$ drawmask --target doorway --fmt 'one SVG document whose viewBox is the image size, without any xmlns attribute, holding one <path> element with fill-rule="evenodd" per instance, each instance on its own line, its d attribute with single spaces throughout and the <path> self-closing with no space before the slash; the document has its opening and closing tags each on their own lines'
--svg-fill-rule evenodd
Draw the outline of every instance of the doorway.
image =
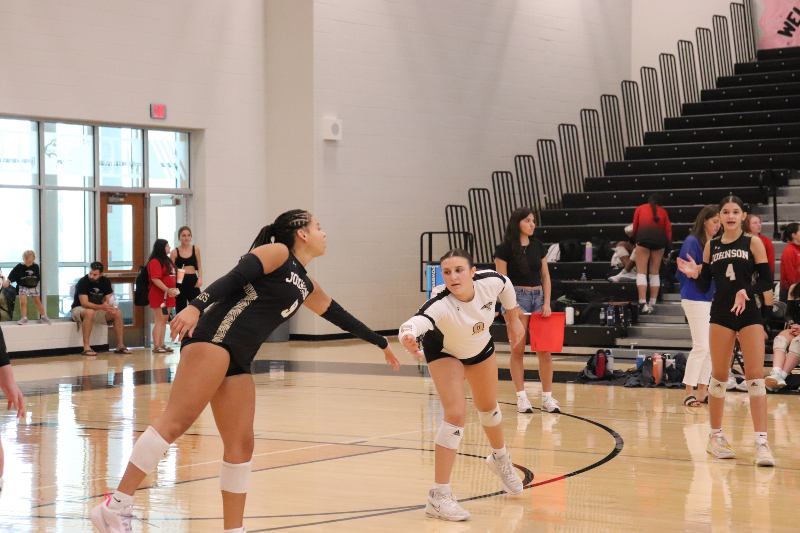
<svg viewBox="0 0 800 533">
<path fill-rule="evenodd" d="M 100 259 L 106 266 L 105 275 L 110 279 L 115 296 L 123 315 L 124 329 L 124 341 L 126 345 L 141 346 L 145 344 L 145 331 L 144 308 L 133 306 L 134 284 L 140 266 L 144 266 L 145 200 L 143 193 L 101 192 L 100 197 Z"/>
</svg>

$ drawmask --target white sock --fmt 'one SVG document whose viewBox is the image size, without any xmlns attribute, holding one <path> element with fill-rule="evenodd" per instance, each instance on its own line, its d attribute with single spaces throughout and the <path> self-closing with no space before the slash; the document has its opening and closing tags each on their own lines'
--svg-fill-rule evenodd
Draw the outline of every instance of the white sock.
<svg viewBox="0 0 800 533">
<path fill-rule="evenodd" d="M 450 494 L 451 492 L 451 488 L 449 483 L 445 484 L 434 483 L 434 490 L 440 493 L 441 494 Z"/>
<path fill-rule="evenodd" d="M 641 304 L 646 304 L 646 299 L 639 299 L 638 302 L 641 306 Z"/>
<path fill-rule="evenodd" d="M 779 375 L 785 380 L 788 374 L 787 372 L 780 368 L 777 369 Z"/>
<path fill-rule="evenodd" d="M 543 391 L 541 395 L 543 400 L 546 399 L 552 398 L 552 392 L 545 392 Z"/>
<path fill-rule="evenodd" d="M 756 432 L 758 431 L 754 432 L 755 443 L 758 444 L 767 443 L 767 432 Z"/>
<path fill-rule="evenodd" d="M 516 392 L 516 396 L 519 398 L 527 398 L 527 395 L 525 390 L 524 389 L 520 391 L 518 391 Z"/>
<path fill-rule="evenodd" d="M 709 436 L 712 437 L 714 437 L 718 435 L 722 435 L 723 433 L 721 428 L 711 428 Z"/>
<path fill-rule="evenodd" d="M 111 495 L 108 506 L 111 509 L 118 510 L 132 505 L 133 503 L 134 496 L 123 493 L 118 490 Z"/>
<path fill-rule="evenodd" d="M 495 458 L 496 459 L 497 459 L 501 458 L 508 454 L 505 446 L 501 447 L 503 448 L 497 449 L 492 449 L 492 452 Z"/>
<path fill-rule="evenodd" d="M 648 303 L 651 307 L 656 305 L 656 302 L 657 298 L 650 298 L 649 302 Z"/>
<path fill-rule="evenodd" d="M 245 531 L 244 526 L 240 526 L 242 527 L 239 527 L 231 529 L 226 529 L 225 528 L 224 533 L 244 533 Z"/>
</svg>

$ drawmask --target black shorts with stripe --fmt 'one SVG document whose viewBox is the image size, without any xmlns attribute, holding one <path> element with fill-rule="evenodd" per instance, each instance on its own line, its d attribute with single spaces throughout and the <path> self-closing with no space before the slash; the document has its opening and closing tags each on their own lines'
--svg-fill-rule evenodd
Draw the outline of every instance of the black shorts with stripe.
<svg viewBox="0 0 800 533">
<path fill-rule="evenodd" d="M 235 345 L 225 342 L 215 342 L 208 339 L 196 337 L 191 337 L 185 336 L 181 344 L 181 350 L 192 344 L 199 343 L 208 343 L 225 349 L 229 355 L 229 364 L 226 373 L 226 377 L 242 374 L 250 374 L 252 362 L 258 350 L 258 347 Z"/>
</svg>

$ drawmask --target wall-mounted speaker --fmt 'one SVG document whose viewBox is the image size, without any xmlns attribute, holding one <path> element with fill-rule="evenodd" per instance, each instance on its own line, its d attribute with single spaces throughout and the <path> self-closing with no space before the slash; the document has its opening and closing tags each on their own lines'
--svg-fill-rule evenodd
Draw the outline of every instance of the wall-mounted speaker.
<svg viewBox="0 0 800 533">
<path fill-rule="evenodd" d="M 325 140 L 334 141 L 338 141 L 342 140 L 342 120 L 335 117 L 326 116 L 322 118 L 322 138 Z"/>
</svg>

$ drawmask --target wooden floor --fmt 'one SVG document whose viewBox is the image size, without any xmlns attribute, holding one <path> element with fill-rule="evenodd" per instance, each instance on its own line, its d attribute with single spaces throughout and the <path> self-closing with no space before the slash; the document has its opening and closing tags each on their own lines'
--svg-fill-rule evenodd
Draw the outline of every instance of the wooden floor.
<svg viewBox="0 0 800 533">
<path fill-rule="evenodd" d="M 433 477 L 433 436 L 443 412 L 426 371 L 403 352 L 404 367 L 397 374 L 383 367 L 379 350 L 350 340 L 324 343 L 281 343 L 264 346 L 257 360 L 256 446 L 245 523 L 249 531 L 346 532 L 711 531 L 798 531 L 796 512 L 800 494 L 800 396 L 769 396 L 770 438 L 779 465 L 775 469 L 752 466 L 752 427 L 745 393 L 728 393 L 724 429 L 740 457 L 732 461 L 713 460 L 704 452 L 709 422 L 707 408 L 688 411 L 681 406 L 682 390 L 644 389 L 557 383 L 554 388 L 564 414 L 516 414 L 511 382 L 499 383 L 505 435 L 520 475 L 531 479 L 521 496 L 504 495 L 482 459 L 490 451 L 473 408 L 468 414 L 466 432 L 453 475 L 453 490 L 473 518 L 465 523 L 450 523 L 424 517 L 425 498 Z M 164 407 L 179 355 L 159 356 L 140 349 L 133 356 L 35 358 L 13 362 L 15 373 L 28 398 L 29 416 L 18 424 L 11 413 L 2 413 L 0 432 L 5 450 L 5 483 L 0 500 L 0 531 L 91 531 L 87 511 L 119 480 L 135 439 Z M 136 513 L 153 525 L 136 523 L 134 532 L 222 532 L 217 476 L 222 449 L 209 409 L 176 444 L 136 496 Z M 527 383 L 533 405 L 539 405 L 539 383 Z"/>
</svg>

